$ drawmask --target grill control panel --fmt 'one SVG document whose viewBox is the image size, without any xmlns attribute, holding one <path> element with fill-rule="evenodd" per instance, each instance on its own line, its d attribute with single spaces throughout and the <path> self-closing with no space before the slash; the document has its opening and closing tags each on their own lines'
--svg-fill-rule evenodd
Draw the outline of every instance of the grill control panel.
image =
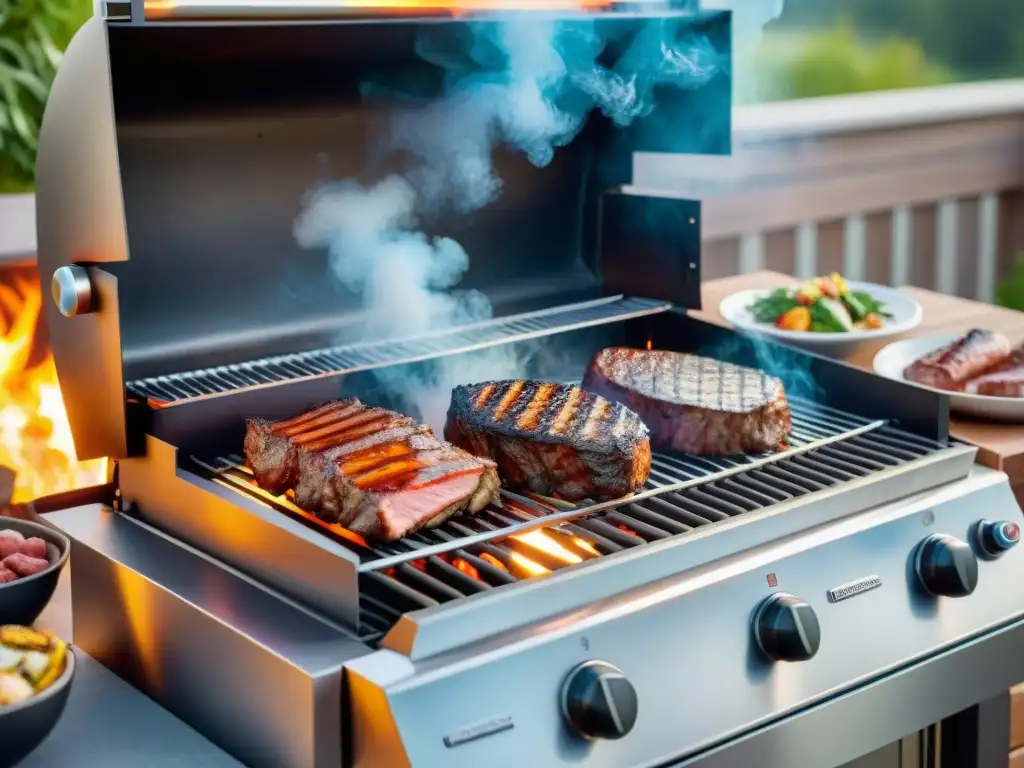
<svg viewBox="0 0 1024 768">
<path fill-rule="evenodd" d="M 627 735 L 634 727 L 638 714 L 638 700 L 634 687 L 617 667 L 602 661 L 590 661 L 576 667 L 566 678 L 562 692 L 562 713 L 570 729 L 584 739 L 618 739 Z"/>
<path fill-rule="evenodd" d="M 928 593 L 937 597 L 966 597 L 974 592 L 978 584 L 978 559 L 969 544 L 953 536 L 941 534 L 933 534 L 924 539 L 917 548 L 915 560 L 915 569 L 921 584 Z"/>
<path fill-rule="evenodd" d="M 975 534 L 976 544 L 986 558 L 995 558 L 1000 556 L 1016 545 L 1020 541 L 1021 532 L 1019 524 L 1007 521 L 992 522 L 985 520 L 980 520 L 977 526 Z"/>
<path fill-rule="evenodd" d="M 811 660 L 818 651 L 821 641 L 821 633 L 817 614 L 807 601 L 786 593 L 776 593 L 762 602 L 755 614 L 753 625 L 754 636 L 758 646 L 764 655 L 772 661 L 794 662 Z"/>
<path fill-rule="evenodd" d="M 1024 615 L 1024 591 L 1005 588 L 1024 581 L 1024 553 L 1011 544 L 998 558 L 983 555 L 1019 537 L 1019 529 L 983 525 L 977 510 L 989 510 L 990 520 L 1024 524 L 1024 518 L 1004 475 L 978 468 L 964 481 L 818 526 L 770 544 L 754 547 L 699 567 L 685 566 L 695 548 L 716 543 L 713 532 L 703 540 L 682 538 L 675 553 L 680 563 L 678 574 L 594 604 L 574 614 L 555 617 L 457 651 L 457 663 L 397 658 L 410 672 L 387 681 L 392 669 L 381 666 L 378 679 L 411 764 L 587 766 L 593 768 L 664 764 L 712 747 L 724 734 L 746 732 L 938 653 Z M 497 717 L 512 726 L 453 748 L 445 747 L 442 736 Z M 587 577 L 614 577 L 613 560 L 607 558 L 603 575 L 581 566 L 562 586 L 580 588 Z M 364 678 L 371 678 L 378 653 L 352 663 Z M 543 599 L 547 585 L 537 581 L 528 600 L 515 604 L 526 612 L 529 600 Z M 647 556 L 638 550 L 622 558 Z"/>
</svg>

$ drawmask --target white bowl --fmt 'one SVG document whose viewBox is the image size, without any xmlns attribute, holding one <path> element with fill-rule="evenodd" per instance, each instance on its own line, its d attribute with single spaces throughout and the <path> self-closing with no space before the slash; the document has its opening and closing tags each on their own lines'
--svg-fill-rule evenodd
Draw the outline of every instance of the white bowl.
<svg viewBox="0 0 1024 768">
<path fill-rule="evenodd" d="M 906 381 L 904 371 L 910 364 L 924 356 L 961 338 L 962 334 L 940 333 L 895 342 L 888 345 L 878 352 L 874 359 L 873 368 L 878 375 L 899 381 Z M 1006 422 L 1024 422 L 1024 398 L 997 397 L 950 392 L 943 392 L 951 397 L 951 411 L 964 415 Z M 943 391 L 928 387 L 923 387 L 935 391 Z"/>
<path fill-rule="evenodd" d="M 756 322 L 749 308 L 755 301 L 770 294 L 775 289 L 755 289 L 738 292 L 728 296 L 719 304 L 719 314 L 737 330 L 762 335 L 776 341 L 823 355 L 845 357 L 865 343 L 881 341 L 911 330 L 921 323 L 923 312 L 920 304 L 911 296 L 890 287 L 867 283 L 848 281 L 851 290 L 866 292 L 884 305 L 891 318 L 886 318 L 882 328 L 870 330 L 856 330 L 844 333 L 820 333 L 782 330 L 771 324 Z"/>
</svg>

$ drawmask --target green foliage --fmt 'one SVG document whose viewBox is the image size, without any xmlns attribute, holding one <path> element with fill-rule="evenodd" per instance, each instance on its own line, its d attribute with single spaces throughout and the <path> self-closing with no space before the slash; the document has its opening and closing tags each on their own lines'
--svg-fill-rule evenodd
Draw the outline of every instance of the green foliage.
<svg viewBox="0 0 1024 768">
<path fill-rule="evenodd" d="M 871 45 L 862 41 L 850 23 L 840 20 L 833 28 L 790 37 L 785 49 L 766 47 L 766 58 L 761 69 L 759 95 L 763 100 L 778 100 L 935 85 L 953 81 L 951 73 L 927 60 L 919 45 L 910 40 L 898 37 L 889 37 Z"/>
<path fill-rule="evenodd" d="M 1008 278 L 998 285 L 996 293 L 996 305 L 1018 310 L 1024 310 L 1024 252 L 1018 255 L 1014 268 Z"/>
<path fill-rule="evenodd" d="M 34 179 L 35 155 L 40 124 L 47 95 L 63 51 L 76 30 L 91 13 L 92 0 L 0 0 L 0 193 L 31 190 Z"/>
<path fill-rule="evenodd" d="M 864 34 L 873 36 L 904 35 L 918 42 L 929 59 L 953 70 L 968 80 L 1019 76 L 1024 74 L 1024 2 L 1017 0 L 786 0 L 784 11 L 776 26 L 803 29 L 829 26 L 846 17 Z"/>
</svg>

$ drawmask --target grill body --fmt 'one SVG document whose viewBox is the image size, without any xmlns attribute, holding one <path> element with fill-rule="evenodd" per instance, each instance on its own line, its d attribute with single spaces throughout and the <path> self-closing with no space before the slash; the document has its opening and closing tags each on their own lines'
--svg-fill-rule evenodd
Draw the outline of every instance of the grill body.
<svg viewBox="0 0 1024 768">
<path fill-rule="evenodd" d="M 49 514 L 73 539 L 75 643 L 246 763 L 262 768 L 453 765 L 726 766 L 829 768 L 975 704 L 1024 677 L 1018 654 L 1024 598 L 1000 586 L 1024 579 L 1021 551 L 982 560 L 975 594 L 951 601 L 922 592 L 914 557 L 925 536 L 942 533 L 972 543 L 980 517 L 1024 523 L 1004 475 L 975 467 L 976 449 L 948 440 L 948 397 L 883 379 L 831 360 L 744 338 L 700 320 L 700 203 L 645 186 L 632 174 L 636 153 L 729 153 L 731 17 L 687 2 L 574 11 L 369 16 L 317 3 L 175 4 L 107 1 L 70 46 L 48 108 L 39 145 L 39 270 L 57 278 L 58 300 L 47 308 L 56 362 L 79 456 L 115 459 L 115 499 Z M 412 378 L 438 367 L 470 369 L 493 353 L 523 361 L 516 376 L 576 382 L 593 354 L 606 345 L 646 345 L 759 368 L 783 381 L 793 410 L 792 448 L 780 454 L 717 458 L 655 454 L 650 482 L 632 498 L 576 504 L 503 490 L 500 504 L 388 545 L 367 544 L 258 489 L 238 455 L 247 418 L 283 419 L 345 393 L 400 410 L 407 405 L 377 387 L 383 376 Z M 595 112 L 546 165 L 498 147 L 492 158 L 504 192 L 493 204 L 470 212 L 423 214 L 424 235 L 455 237 L 472 256 L 461 284 L 487 297 L 493 316 L 448 327 L 367 337 L 372 318 L 360 294 L 333 278 L 329 249 L 299 249 L 294 229 L 306 192 L 342 177 L 368 185 L 403 167 L 380 147 L 390 115 L 437 100 L 451 72 L 480 60 L 478 46 L 514 27 L 549 24 L 604 40 L 600 62 L 617 67 L 654 31 L 663 43 L 710 52 L 705 74 L 686 88 L 655 88 L 657 109 L 623 127 Z M 598 661 L 616 666 L 635 689 L 639 710 L 633 732 L 618 740 L 580 738 L 563 699 L 568 671 Z M 804 663 L 770 664 L 750 628 L 761 601 L 781 591 L 800 596 L 819 614 L 821 649 Z M 806 733 L 827 727 L 829 751 Z"/>
</svg>

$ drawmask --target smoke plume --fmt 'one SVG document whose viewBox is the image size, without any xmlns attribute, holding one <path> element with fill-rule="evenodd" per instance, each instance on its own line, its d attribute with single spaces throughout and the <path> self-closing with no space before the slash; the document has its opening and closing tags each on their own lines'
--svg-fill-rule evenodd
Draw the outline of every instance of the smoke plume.
<svg viewBox="0 0 1024 768">
<path fill-rule="evenodd" d="M 346 287 L 362 296 L 370 338 L 399 338 L 491 318 L 492 305 L 482 293 L 456 290 L 469 265 L 469 254 L 453 239 L 426 236 L 419 224 L 446 210 L 466 214 L 487 205 L 501 195 L 502 181 L 496 174 L 491 155 L 498 146 L 521 154 L 536 167 L 547 166 L 557 150 L 577 137 L 590 113 L 597 111 L 621 127 L 652 113 L 656 87 L 699 88 L 717 74 L 722 63 L 709 40 L 698 34 L 680 39 L 678 24 L 651 19 L 611 64 L 603 60 L 608 43 L 592 20 L 559 21 L 525 14 L 501 22 L 472 25 L 472 45 L 455 51 L 441 39 L 422 38 L 417 47 L 421 58 L 445 71 L 444 94 L 428 106 L 394 109 L 381 151 L 408 159 L 402 176 L 389 176 L 367 187 L 348 181 L 319 188 L 310 195 L 294 227 L 297 240 L 305 248 L 328 249 L 333 272 Z M 523 375 L 523 355 L 504 346 L 474 355 L 471 367 L 461 358 L 440 359 L 418 368 L 415 375 L 388 368 L 378 372 L 380 382 L 420 411 L 420 416 L 437 428 L 447 405 L 450 388 L 458 383 Z"/>
</svg>

